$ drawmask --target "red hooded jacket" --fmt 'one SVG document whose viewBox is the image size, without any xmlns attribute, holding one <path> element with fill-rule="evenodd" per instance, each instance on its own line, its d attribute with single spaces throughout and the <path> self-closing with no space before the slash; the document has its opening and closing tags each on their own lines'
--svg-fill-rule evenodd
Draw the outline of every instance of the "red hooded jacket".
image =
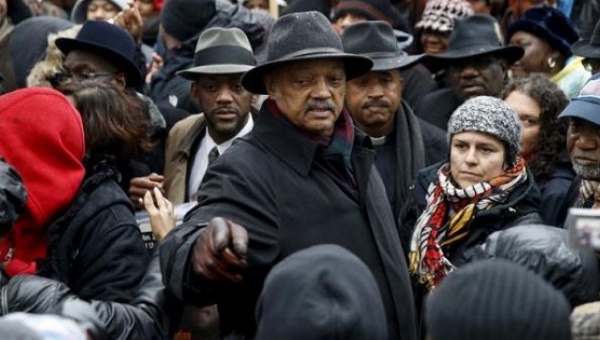
<svg viewBox="0 0 600 340">
<path fill-rule="evenodd" d="M 85 152 L 84 134 L 80 115 L 63 94 L 48 88 L 28 88 L 9 93 L 0 97 L 0 155 L 21 174 L 28 196 L 25 209 L 8 236 L 0 241 L 0 261 L 4 262 L 9 275 L 13 276 L 20 273 L 36 273 L 35 260 L 46 258 L 47 227 L 56 216 L 70 205 L 82 183 L 85 173 L 82 162 Z"/>
</svg>

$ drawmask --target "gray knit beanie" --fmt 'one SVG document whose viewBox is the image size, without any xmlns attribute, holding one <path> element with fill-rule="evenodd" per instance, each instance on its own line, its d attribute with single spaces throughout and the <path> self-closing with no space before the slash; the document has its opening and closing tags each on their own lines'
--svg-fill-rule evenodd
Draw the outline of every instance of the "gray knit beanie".
<svg viewBox="0 0 600 340">
<path fill-rule="evenodd" d="M 564 295 L 541 277 L 524 267 L 502 259 L 491 259 L 472 262 L 449 274 L 433 292 L 426 298 L 425 321 L 432 340 L 509 340 L 516 339 L 539 340 L 571 340 L 570 307 Z"/>
<path fill-rule="evenodd" d="M 453 112 L 448 123 L 448 129 L 447 133 L 449 144 L 453 135 L 458 133 L 470 131 L 486 133 L 499 139 L 506 146 L 507 164 L 513 166 L 516 161 L 520 146 L 520 124 L 517 114 L 500 99 L 488 96 L 479 96 L 467 100 Z"/>
</svg>

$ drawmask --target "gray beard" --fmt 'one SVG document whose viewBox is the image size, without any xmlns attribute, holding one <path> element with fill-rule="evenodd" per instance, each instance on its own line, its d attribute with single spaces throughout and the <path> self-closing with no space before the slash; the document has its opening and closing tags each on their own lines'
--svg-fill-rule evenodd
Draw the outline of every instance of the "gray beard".
<svg viewBox="0 0 600 340">
<path fill-rule="evenodd" d="M 595 181 L 600 181 L 600 165 L 581 165 L 574 163 L 573 164 L 573 168 L 576 174 L 583 178 L 583 179 Z"/>
</svg>

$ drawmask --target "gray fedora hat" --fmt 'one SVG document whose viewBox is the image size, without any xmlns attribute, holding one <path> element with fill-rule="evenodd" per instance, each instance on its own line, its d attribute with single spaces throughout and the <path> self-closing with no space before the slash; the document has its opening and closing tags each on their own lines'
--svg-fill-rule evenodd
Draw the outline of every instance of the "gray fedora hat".
<svg viewBox="0 0 600 340">
<path fill-rule="evenodd" d="M 321 59 L 339 59 L 345 63 L 346 79 L 352 79 L 369 71 L 373 65 L 372 61 L 366 57 L 344 53 L 340 37 L 334 32 L 329 21 L 323 14 L 313 11 L 285 15 L 279 18 L 272 27 L 267 44 L 267 58 L 264 63 L 245 73 L 242 79 L 242 85 L 250 92 L 257 94 L 266 94 L 263 76 L 271 71 L 275 66 L 294 61 Z"/>
<path fill-rule="evenodd" d="M 245 33 L 241 30 L 237 28 L 224 28 L 217 27 L 208 29 L 201 34 L 198 40 L 195 51 L 194 60 L 194 67 L 176 72 L 178 75 L 189 80 L 196 80 L 199 74 L 232 74 L 243 73 L 255 67 L 256 63 L 250 43 Z"/>
<path fill-rule="evenodd" d="M 393 29 L 387 22 L 381 21 L 367 21 L 351 25 L 345 29 L 342 35 L 342 43 L 345 52 L 368 57 L 372 60 L 374 64 L 371 70 L 376 71 L 397 69 L 401 70 L 409 68 L 417 64 L 424 56 L 425 54 L 410 56 L 399 49 Z"/>
<path fill-rule="evenodd" d="M 571 46 L 571 50 L 573 54 L 586 58 L 596 59 L 600 59 L 600 20 L 595 26 L 593 33 L 590 39 L 584 39 L 579 41 L 575 43 Z"/>
</svg>

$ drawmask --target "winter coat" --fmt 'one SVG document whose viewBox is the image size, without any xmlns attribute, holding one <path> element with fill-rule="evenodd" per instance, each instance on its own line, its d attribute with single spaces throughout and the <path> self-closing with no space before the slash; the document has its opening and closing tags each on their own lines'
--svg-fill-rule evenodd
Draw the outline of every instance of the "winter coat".
<svg viewBox="0 0 600 340">
<path fill-rule="evenodd" d="M 127 196 L 120 188 L 116 181 L 118 174 L 114 167 L 103 161 L 92 166 L 72 204 L 48 228 L 48 249 L 47 258 L 39 264 L 39 275 L 63 282 L 79 297 L 86 300 L 93 299 L 107 301 L 130 302 L 148 264 L 149 257 L 134 215 L 133 208 Z"/>
<path fill-rule="evenodd" d="M 449 88 L 445 88 L 424 95 L 424 96 L 419 106 L 415 108 L 415 114 L 424 120 L 446 131 L 449 119 L 452 114 L 462 103 L 462 101 L 454 95 L 453 91 Z"/>
<path fill-rule="evenodd" d="M 161 264 L 168 288 L 180 299 L 200 305 L 218 304 L 222 336 L 236 332 L 250 337 L 255 331 L 254 310 L 265 278 L 270 269 L 284 258 L 297 251 L 315 245 L 331 243 L 344 247 L 359 257 L 371 270 L 380 288 L 385 308 L 390 339 L 415 339 L 415 316 L 407 267 L 391 211 L 381 179 L 374 167 L 374 152 L 366 135 L 356 129 L 352 157 L 356 186 L 352 185 L 348 178 L 340 155 L 324 155 L 323 146 L 309 138 L 283 118 L 276 118 L 267 108 L 268 102 L 263 105 L 254 129 L 246 136 L 238 139 L 208 169 L 200 189 L 199 204 L 187 214 L 185 222 L 170 233 L 160 246 Z M 217 216 L 232 220 L 246 228 L 249 234 L 248 267 L 243 283 L 233 286 L 211 284 L 191 274 L 190 253 L 204 223 Z"/>
<path fill-rule="evenodd" d="M 148 94 L 160 107 L 168 105 L 182 109 L 192 113 L 201 111 L 190 97 L 190 82 L 176 75 L 177 71 L 193 67 L 193 60 L 196 43 L 201 32 L 182 44 L 180 48 L 167 50 L 163 56 L 164 66 L 152 78 Z M 213 27 L 236 27 L 242 29 L 246 34 L 253 48 L 257 61 L 261 61 L 266 52 L 266 44 L 268 33 L 275 19 L 266 13 L 246 9 L 241 3 L 234 5 L 226 0 L 216 0 L 216 13 L 203 30 Z"/>
<path fill-rule="evenodd" d="M 576 175 L 573 170 L 572 165 L 567 158 L 557 163 L 553 171 L 548 177 L 536 180 L 541 193 L 540 213 L 545 224 L 556 226 L 562 226 L 569 210 L 566 204 L 569 189 Z"/>
<path fill-rule="evenodd" d="M 445 254 L 456 267 L 468 263 L 472 253 L 476 247 L 484 243 L 488 236 L 496 231 L 506 229 L 517 225 L 542 223 L 541 217 L 538 212 L 540 197 L 539 191 L 530 172 L 526 182 L 513 189 L 505 203 L 494 206 L 487 210 L 478 213 L 471 222 L 469 235 L 455 246 L 450 254 Z M 422 170 L 411 189 L 411 199 L 405 207 L 401 217 L 400 233 L 405 251 L 409 249 L 413 230 L 417 220 L 426 208 L 426 198 L 428 187 L 433 181 L 442 162 Z"/>
<path fill-rule="evenodd" d="M 563 229 L 544 225 L 521 225 L 509 229 L 498 231 L 490 235 L 470 260 L 474 261 L 486 258 L 503 258 L 524 266 L 538 274 L 564 293 L 572 308 L 585 303 L 600 300 L 600 274 L 596 254 L 590 249 L 573 249 L 569 244 L 567 231 Z"/>
<path fill-rule="evenodd" d="M 39 314 L 51 313 L 56 314 L 63 314 L 72 309 L 76 305 L 87 305 L 87 311 L 98 320 L 98 324 L 107 339 L 170 339 L 173 334 L 182 310 L 182 303 L 166 290 L 163 284 L 157 251 L 155 251 L 138 289 L 132 292 L 132 300 L 128 303 L 123 303 L 95 300 L 84 302 L 69 289 L 64 283 L 36 276 L 24 275 L 15 277 L 0 289 L 0 316 L 15 312 L 23 312 Z"/>
</svg>

